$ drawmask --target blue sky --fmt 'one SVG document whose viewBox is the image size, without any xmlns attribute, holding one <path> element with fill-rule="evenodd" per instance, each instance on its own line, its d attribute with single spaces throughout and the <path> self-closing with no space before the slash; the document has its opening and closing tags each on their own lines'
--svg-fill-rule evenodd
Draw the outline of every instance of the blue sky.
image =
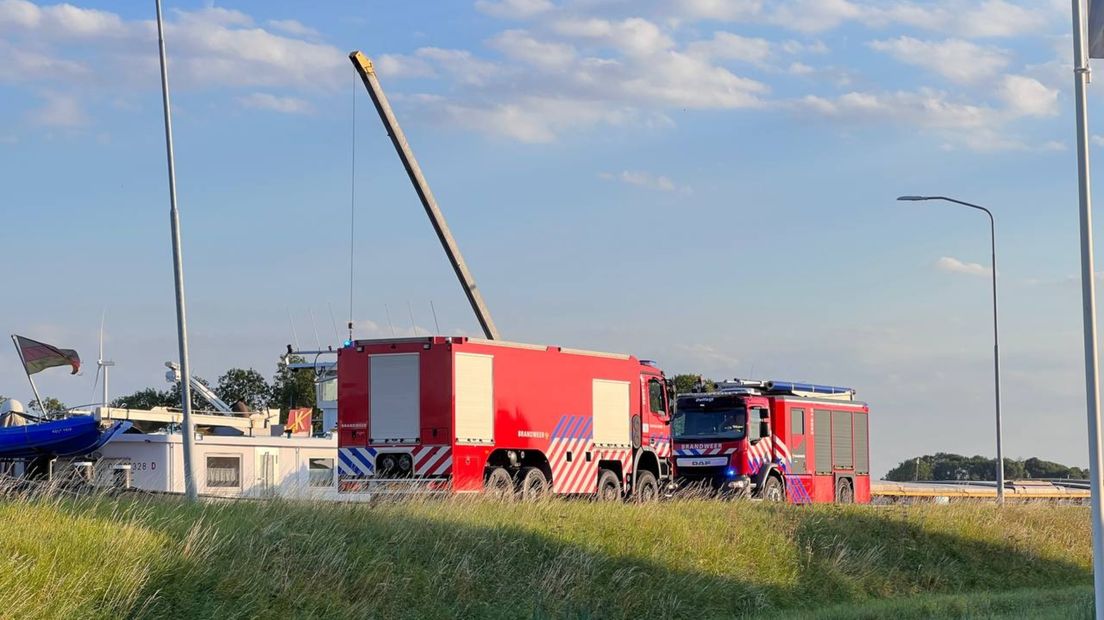
<svg viewBox="0 0 1104 620">
<path fill-rule="evenodd" d="M 443 332 L 475 334 L 477 325 L 346 54 L 360 48 L 376 61 L 380 77 L 504 336 L 513 340 L 622 351 L 657 360 L 667 371 L 803 380 L 854 386 L 872 405 L 873 461 L 878 475 L 906 456 L 935 450 L 993 454 L 988 231 L 982 215 L 947 204 L 896 204 L 900 194 L 939 193 L 988 205 L 998 219 L 1006 455 L 1085 463 L 1069 2 L 850 0 L 482 0 L 445 3 L 166 2 L 193 366 L 211 380 L 229 366 L 254 367 L 269 376 L 293 328 L 304 347 L 335 342 L 330 307 L 339 326 L 348 320 L 351 148 L 357 149 L 353 317 L 362 338 L 397 334 L 432 328 L 431 300 Z M 113 394 L 164 383 L 162 363 L 176 354 L 163 137 L 152 2 L 63 5 L 0 0 L 0 212 L 6 233 L 0 283 L 8 296 L 0 322 L 9 331 L 80 350 L 87 368 L 79 378 L 54 369 L 36 376 L 43 390 L 73 404 L 91 402 L 98 326 L 105 308 Z M 16 355 L 0 354 L 0 393 L 30 400 Z M 1100 94 L 1091 92 L 1090 113 L 1101 128 Z"/>
</svg>

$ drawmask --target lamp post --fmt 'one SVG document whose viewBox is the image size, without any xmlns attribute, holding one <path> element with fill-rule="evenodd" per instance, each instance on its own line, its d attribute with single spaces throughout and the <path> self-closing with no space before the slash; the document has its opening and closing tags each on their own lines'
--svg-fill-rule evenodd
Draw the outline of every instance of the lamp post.
<svg viewBox="0 0 1104 620">
<path fill-rule="evenodd" d="M 1005 483 L 1002 442 L 1002 427 L 1000 401 L 1000 379 L 997 292 L 997 276 L 995 234 L 995 222 L 992 212 L 986 208 L 978 205 L 943 196 L 901 196 L 896 200 L 903 201 L 921 201 L 940 200 L 982 211 L 988 216 L 990 222 L 991 236 L 991 259 L 992 281 L 994 356 L 994 376 L 995 398 L 997 463 L 996 471 L 997 483 L 997 504 L 1003 504 Z"/>
</svg>

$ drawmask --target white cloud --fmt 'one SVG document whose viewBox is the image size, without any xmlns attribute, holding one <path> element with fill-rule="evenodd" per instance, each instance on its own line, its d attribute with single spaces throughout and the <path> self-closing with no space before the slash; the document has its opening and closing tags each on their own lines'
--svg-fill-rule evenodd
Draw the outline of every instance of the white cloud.
<svg viewBox="0 0 1104 620">
<path fill-rule="evenodd" d="M 508 30 L 501 33 L 489 41 L 490 45 L 509 57 L 530 64 L 544 66 L 552 69 L 564 67 L 575 58 L 576 52 L 571 45 L 559 43 L 540 42 L 524 30 Z"/>
<path fill-rule="evenodd" d="M 522 20 L 529 19 L 554 9 L 555 5 L 549 0 L 476 0 L 475 5 L 476 9 L 490 16 L 503 19 Z"/>
<path fill-rule="evenodd" d="M 790 2 L 778 3 L 770 18 L 771 22 L 786 28 L 806 32 L 819 32 L 833 29 L 846 22 L 862 18 L 867 12 L 863 7 L 847 0 L 791 0 Z"/>
<path fill-rule="evenodd" d="M 822 41 L 818 40 L 807 42 L 792 40 L 786 40 L 781 45 L 781 49 L 787 53 L 796 55 L 801 54 L 825 54 L 830 51 L 829 47 Z"/>
<path fill-rule="evenodd" d="M 771 43 L 765 39 L 746 37 L 727 32 L 716 32 L 711 40 L 695 41 L 686 47 L 686 53 L 709 59 L 734 60 L 757 64 L 765 63 L 771 55 Z"/>
<path fill-rule="evenodd" d="M 245 107 L 257 109 L 265 109 L 287 114 L 308 114 L 314 111 L 309 101 L 293 97 L 281 97 L 266 93 L 252 93 L 241 97 L 236 100 Z"/>
<path fill-rule="evenodd" d="M 284 20 L 270 20 L 266 22 L 268 26 L 272 28 L 293 36 L 308 38 L 315 38 L 321 35 L 318 31 L 305 25 L 298 21 L 293 19 L 286 19 Z"/>
<path fill-rule="evenodd" d="M 626 170 L 616 174 L 607 172 L 600 173 L 599 177 L 605 180 L 618 181 L 631 185 L 648 189 L 669 192 L 680 191 L 690 194 L 691 190 L 688 186 L 677 186 L 669 177 L 641 171 L 632 171 Z"/>
<path fill-rule="evenodd" d="M 31 119 L 35 124 L 52 127 L 72 128 L 85 125 L 88 121 L 87 117 L 76 98 L 58 93 L 50 93 L 45 96 L 45 105 L 31 113 Z"/>
<path fill-rule="evenodd" d="M 679 14 L 691 19 L 704 19 L 728 21 L 738 21 L 752 18 L 761 14 L 764 4 L 763 0 L 677 0 L 674 7 Z"/>
<path fill-rule="evenodd" d="M 347 69 L 343 53 L 335 47 L 276 34 L 255 26 L 251 17 L 238 11 L 212 7 L 195 11 L 171 11 L 166 22 L 166 38 L 172 64 L 174 86 L 182 88 L 207 87 L 289 87 L 307 90 L 335 88 L 345 83 Z M 84 9 L 67 4 L 39 6 L 20 0 L 0 0 L 0 36 L 14 48 L 54 58 L 65 58 L 65 47 L 79 40 L 93 46 L 82 52 L 82 60 L 97 63 L 97 82 L 109 88 L 145 82 L 150 74 L 156 74 L 157 60 L 149 51 L 156 34 L 151 20 L 126 20 L 117 14 L 99 10 Z"/>
<path fill-rule="evenodd" d="M 412 56 L 397 54 L 385 54 L 373 59 L 374 67 L 380 75 L 391 77 L 414 78 L 435 77 L 437 74 L 432 67 L 426 60 Z"/>
<path fill-rule="evenodd" d="M 975 83 L 981 80 L 992 77 L 1008 66 L 1011 61 L 1009 51 L 989 46 L 982 46 L 960 39 L 950 39 L 942 41 L 925 41 L 906 36 L 902 36 L 895 39 L 874 41 L 869 44 L 871 48 L 889 54 L 901 62 L 923 68 L 959 83 Z"/>
<path fill-rule="evenodd" d="M 17 83 L 50 81 L 60 79 L 74 80 L 88 77 L 91 72 L 87 66 L 79 62 L 15 47 L 0 41 L 0 80 Z"/>
<path fill-rule="evenodd" d="M 800 75 L 800 76 L 813 74 L 815 70 L 812 66 L 799 62 L 794 62 L 789 65 L 787 72 L 793 75 Z"/>
<path fill-rule="evenodd" d="M 1012 113 L 1025 116 L 1052 116 L 1058 113 L 1057 105 L 1058 91 L 1047 87 L 1037 80 L 1028 77 L 1017 75 L 1007 75 L 1003 80 L 1000 90 L 1000 95 Z"/>
<path fill-rule="evenodd" d="M 953 273 L 959 273 L 968 275 L 990 277 L 992 272 L 989 267 L 976 263 L 970 263 L 964 262 L 952 257 L 940 257 L 935 264 L 936 268 L 942 271 Z"/>
<path fill-rule="evenodd" d="M 643 18 L 635 17 L 619 21 L 611 21 L 597 18 L 581 19 L 567 19 L 556 22 L 551 26 L 559 34 L 580 39 L 589 39 L 609 46 L 629 55 L 644 56 L 670 49 L 674 46 L 674 41 L 655 24 Z"/>
</svg>

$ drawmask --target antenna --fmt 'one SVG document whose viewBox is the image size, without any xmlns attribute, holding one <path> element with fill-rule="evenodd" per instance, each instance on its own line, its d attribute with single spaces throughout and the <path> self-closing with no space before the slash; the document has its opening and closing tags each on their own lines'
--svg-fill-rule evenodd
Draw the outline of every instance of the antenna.
<svg viewBox="0 0 1104 620">
<path fill-rule="evenodd" d="M 339 333 L 334 316 L 332 305 L 332 303 L 328 303 L 328 307 L 332 325 L 334 330 L 335 342 L 339 342 L 341 341 Z"/>
<path fill-rule="evenodd" d="M 418 336 L 418 331 L 414 317 L 412 311 L 412 306 L 410 301 L 408 300 L 407 304 L 408 306 L 408 311 L 410 318 L 412 326 L 414 336 Z"/>
<path fill-rule="evenodd" d="M 286 311 L 288 312 L 289 324 L 293 341 L 297 350 L 301 350 L 301 348 L 294 325 L 290 308 Z"/>
<path fill-rule="evenodd" d="M 321 346 L 318 331 L 316 325 L 314 316 L 312 308 L 308 308 L 309 314 L 311 321 L 312 328 L 316 339 L 316 350 L 321 350 Z"/>
<path fill-rule="evenodd" d="M 441 336 L 441 330 L 440 330 L 433 302 L 431 299 L 429 303 L 431 308 L 431 312 L 433 316 L 435 326 L 436 334 Z"/>
<path fill-rule="evenodd" d="M 391 319 L 388 306 L 384 303 L 386 317 L 389 325 L 392 337 L 395 337 L 395 330 L 393 325 Z"/>
</svg>

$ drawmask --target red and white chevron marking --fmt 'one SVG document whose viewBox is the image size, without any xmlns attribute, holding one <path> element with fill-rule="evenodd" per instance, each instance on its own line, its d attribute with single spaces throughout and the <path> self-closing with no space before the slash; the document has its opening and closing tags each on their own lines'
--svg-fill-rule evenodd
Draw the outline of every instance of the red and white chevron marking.
<svg viewBox="0 0 1104 620">
<path fill-rule="evenodd" d="M 748 453 L 749 466 L 753 473 L 758 471 L 765 464 L 771 462 L 772 458 L 772 451 L 773 437 L 766 437 L 754 445 L 749 446 Z"/>
<path fill-rule="evenodd" d="M 788 472 L 792 466 L 792 457 L 789 448 L 781 439 L 775 436 L 774 441 L 776 449 L 776 456 L 782 466 L 783 470 Z"/>
<path fill-rule="evenodd" d="M 414 447 L 411 452 L 414 463 L 414 471 L 416 476 L 439 476 L 451 473 L 452 463 L 451 445 L 426 445 Z"/>
</svg>

